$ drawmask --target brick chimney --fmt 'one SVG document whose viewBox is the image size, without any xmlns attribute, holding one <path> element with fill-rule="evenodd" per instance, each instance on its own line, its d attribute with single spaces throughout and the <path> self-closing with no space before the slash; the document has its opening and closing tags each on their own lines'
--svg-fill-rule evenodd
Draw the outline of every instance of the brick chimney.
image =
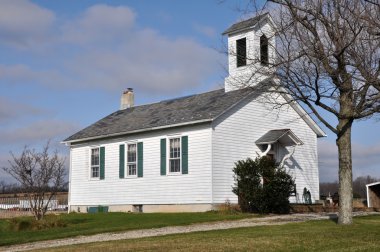
<svg viewBox="0 0 380 252">
<path fill-rule="evenodd" d="M 133 88 L 129 88 L 125 91 L 124 91 L 121 97 L 121 101 L 120 110 L 122 110 L 133 107 L 134 105 L 134 95 Z"/>
</svg>

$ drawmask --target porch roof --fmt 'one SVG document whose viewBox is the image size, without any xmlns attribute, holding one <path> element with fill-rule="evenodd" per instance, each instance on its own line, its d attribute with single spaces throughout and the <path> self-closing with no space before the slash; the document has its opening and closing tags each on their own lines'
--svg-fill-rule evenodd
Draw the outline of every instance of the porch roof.
<svg viewBox="0 0 380 252">
<path fill-rule="evenodd" d="M 285 145 L 303 145 L 303 142 L 289 129 L 274 129 L 276 130 L 271 130 L 266 133 L 255 142 L 257 145 L 272 144 L 278 142 L 279 142 Z"/>
</svg>

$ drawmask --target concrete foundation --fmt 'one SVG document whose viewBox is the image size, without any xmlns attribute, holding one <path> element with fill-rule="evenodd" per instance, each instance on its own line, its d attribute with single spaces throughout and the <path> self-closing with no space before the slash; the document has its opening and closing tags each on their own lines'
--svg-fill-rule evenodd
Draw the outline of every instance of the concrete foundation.
<svg viewBox="0 0 380 252">
<path fill-rule="evenodd" d="M 108 212 L 143 212 L 147 213 L 162 212 L 170 213 L 179 212 L 204 212 L 214 210 L 219 206 L 211 204 L 172 204 L 152 205 L 146 204 L 148 205 L 103 205 L 108 207 Z M 89 207 L 97 207 L 97 205 L 92 206 L 88 205 L 83 206 L 77 205 L 71 205 L 69 208 L 69 212 L 78 212 L 87 213 Z"/>
</svg>

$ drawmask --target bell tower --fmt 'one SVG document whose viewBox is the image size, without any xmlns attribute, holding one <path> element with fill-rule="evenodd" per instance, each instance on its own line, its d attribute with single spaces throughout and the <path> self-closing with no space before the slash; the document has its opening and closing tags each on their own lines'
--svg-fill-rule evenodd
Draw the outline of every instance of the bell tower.
<svg viewBox="0 0 380 252">
<path fill-rule="evenodd" d="M 225 78 L 225 92 L 256 85 L 263 80 L 269 77 L 273 71 L 273 67 L 275 52 L 275 40 L 274 35 L 275 28 L 274 23 L 268 13 L 265 13 L 243 21 L 234 24 L 222 33 L 228 36 L 228 71 L 229 75 Z"/>
</svg>

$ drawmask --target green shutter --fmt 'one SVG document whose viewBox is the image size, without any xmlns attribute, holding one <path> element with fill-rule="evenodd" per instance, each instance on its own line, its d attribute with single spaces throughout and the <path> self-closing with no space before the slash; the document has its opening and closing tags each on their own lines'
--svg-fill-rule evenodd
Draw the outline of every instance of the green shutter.
<svg viewBox="0 0 380 252">
<path fill-rule="evenodd" d="M 137 159 L 138 163 L 138 167 L 137 176 L 139 177 L 143 177 L 143 144 L 142 142 L 138 142 L 137 145 L 137 155 L 138 155 Z"/>
<path fill-rule="evenodd" d="M 100 178 L 102 181 L 105 177 L 105 147 L 100 147 Z"/>
<path fill-rule="evenodd" d="M 125 145 L 123 144 L 121 145 L 119 145 L 119 178 L 124 178 L 125 176 L 124 172 L 125 170 Z"/>
<path fill-rule="evenodd" d="M 181 142 L 182 152 L 182 174 L 188 174 L 188 136 L 182 136 Z"/>
<path fill-rule="evenodd" d="M 161 139 L 160 150 L 161 148 L 160 154 L 161 152 L 161 161 L 160 174 L 162 175 L 166 175 L 166 139 Z"/>
</svg>

